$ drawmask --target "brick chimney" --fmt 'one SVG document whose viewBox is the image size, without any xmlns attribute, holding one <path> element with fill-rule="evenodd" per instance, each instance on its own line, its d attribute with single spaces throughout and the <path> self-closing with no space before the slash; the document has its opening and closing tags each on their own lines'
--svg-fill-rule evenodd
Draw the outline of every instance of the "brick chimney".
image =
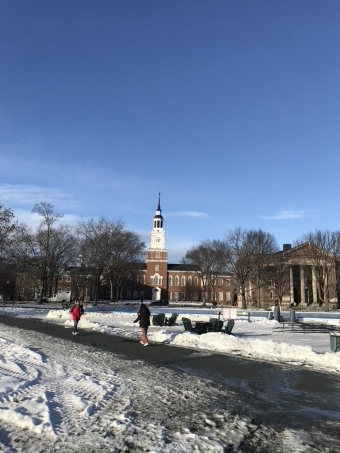
<svg viewBox="0 0 340 453">
<path fill-rule="evenodd" d="M 282 248 L 283 252 L 285 252 L 291 249 L 291 244 L 283 244 L 283 250 Z"/>
</svg>

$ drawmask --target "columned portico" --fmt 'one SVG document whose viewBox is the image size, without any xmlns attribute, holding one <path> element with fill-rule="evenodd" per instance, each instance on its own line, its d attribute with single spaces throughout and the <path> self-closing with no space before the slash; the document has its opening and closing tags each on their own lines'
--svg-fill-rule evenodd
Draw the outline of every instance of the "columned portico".
<svg viewBox="0 0 340 453">
<path fill-rule="evenodd" d="M 316 277 L 316 273 L 315 268 L 316 267 L 312 266 L 312 284 L 313 300 L 313 304 L 316 304 L 318 300 L 317 299 L 317 290 Z"/>
<path fill-rule="evenodd" d="M 293 271 L 293 267 L 294 266 L 290 265 L 290 297 L 291 303 L 293 303 L 295 302 L 294 297 L 294 284 Z"/>
<path fill-rule="evenodd" d="M 306 305 L 305 294 L 305 267 L 302 265 L 300 265 L 300 287 L 301 301 L 301 305 L 304 306 Z"/>
</svg>

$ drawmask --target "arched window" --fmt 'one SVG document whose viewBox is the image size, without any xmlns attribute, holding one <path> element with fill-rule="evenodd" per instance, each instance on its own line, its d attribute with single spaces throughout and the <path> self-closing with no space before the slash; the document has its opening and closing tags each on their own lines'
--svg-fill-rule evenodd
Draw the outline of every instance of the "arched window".
<svg viewBox="0 0 340 453">
<path fill-rule="evenodd" d="M 195 276 L 194 281 L 194 285 L 197 286 L 198 286 L 198 278 L 199 277 Z"/>
<path fill-rule="evenodd" d="M 175 279 L 175 286 L 179 286 L 179 278 L 176 274 Z"/>
<path fill-rule="evenodd" d="M 168 278 L 168 286 L 172 286 L 172 277 L 171 274 Z"/>
<path fill-rule="evenodd" d="M 181 279 L 181 286 L 185 286 L 185 276 L 182 276 Z"/>
<path fill-rule="evenodd" d="M 158 285 L 159 283 L 159 275 L 157 274 L 155 274 L 153 278 L 153 283 L 154 285 Z"/>
<path fill-rule="evenodd" d="M 192 278 L 190 275 L 188 278 L 188 285 L 191 286 L 192 286 Z"/>
</svg>

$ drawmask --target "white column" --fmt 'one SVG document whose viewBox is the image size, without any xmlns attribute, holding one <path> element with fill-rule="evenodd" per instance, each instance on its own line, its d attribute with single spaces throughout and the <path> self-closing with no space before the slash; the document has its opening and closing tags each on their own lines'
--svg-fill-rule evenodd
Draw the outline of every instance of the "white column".
<svg viewBox="0 0 340 453">
<path fill-rule="evenodd" d="M 290 269 L 290 297 L 291 303 L 294 303 L 294 288 L 293 271 L 293 267 L 291 264 Z"/>
<path fill-rule="evenodd" d="M 300 266 L 300 283 L 301 301 L 301 305 L 305 306 L 306 303 L 305 298 L 305 271 L 304 266 Z"/>
<path fill-rule="evenodd" d="M 313 299 L 313 303 L 316 304 L 317 302 L 317 287 L 315 267 L 313 265 L 312 268 L 312 283 Z"/>
</svg>

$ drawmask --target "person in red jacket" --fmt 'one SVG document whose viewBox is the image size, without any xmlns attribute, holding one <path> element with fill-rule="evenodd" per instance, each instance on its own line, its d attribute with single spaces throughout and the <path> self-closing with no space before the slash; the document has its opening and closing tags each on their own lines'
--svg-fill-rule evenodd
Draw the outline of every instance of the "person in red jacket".
<svg viewBox="0 0 340 453">
<path fill-rule="evenodd" d="M 78 331 L 77 330 L 77 326 L 80 319 L 84 311 L 82 307 L 79 302 L 80 301 L 76 301 L 74 305 L 70 311 L 71 317 L 74 323 L 74 325 L 72 333 L 73 335 L 77 335 Z"/>
</svg>

